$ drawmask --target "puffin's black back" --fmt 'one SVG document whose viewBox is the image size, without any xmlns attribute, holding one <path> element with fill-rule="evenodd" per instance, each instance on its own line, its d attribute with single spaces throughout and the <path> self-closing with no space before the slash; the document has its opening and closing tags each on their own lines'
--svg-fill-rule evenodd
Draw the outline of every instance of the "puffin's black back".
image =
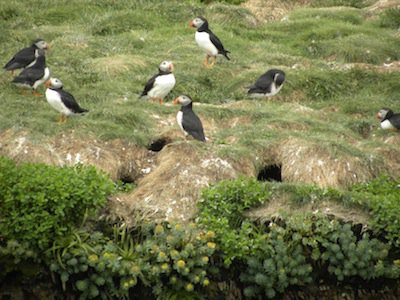
<svg viewBox="0 0 400 300">
<path fill-rule="evenodd" d="M 9 71 L 17 69 L 24 68 L 35 60 L 35 52 L 36 46 L 33 45 L 33 46 L 25 48 L 16 53 L 10 60 L 11 61 L 7 62 L 3 68 Z"/>
<path fill-rule="evenodd" d="M 70 110 L 74 113 L 81 113 L 88 112 L 88 110 L 81 107 L 79 105 L 76 101 L 72 94 L 68 93 L 70 92 L 65 91 L 61 88 L 57 89 L 51 88 L 54 90 L 58 92 L 64 105 Z"/>
<path fill-rule="evenodd" d="M 37 59 L 35 63 L 35 64 L 28 68 L 23 70 L 19 75 L 14 78 L 12 82 L 17 83 L 25 83 L 31 85 L 33 85 L 37 80 L 41 79 L 44 75 L 46 64 L 45 56 L 44 55 L 40 55 Z"/>
<path fill-rule="evenodd" d="M 223 45 L 219 38 L 209 29 L 209 25 L 207 20 L 203 17 L 198 17 L 200 18 L 204 21 L 203 25 L 196 30 L 199 32 L 206 32 L 209 34 L 211 42 L 214 44 L 218 51 L 218 53 L 223 55 L 226 59 L 230 60 L 229 56 L 228 58 L 228 53 L 230 53 L 230 51 L 226 50 Z"/>
<path fill-rule="evenodd" d="M 203 128 L 201 121 L 195 113 L 193 112 L 192 107 L 192 102 L 188 105 L 180 107 L 183 114 L 182 119 L 182 126 L 187 133 L 197 140 L 205 142 L 206 141 Z"/>
<path fill-rule="evenodd" d="M 265 73 L 258 78 L 254 85 L 250 86 L 249 89 L 248 93 L 263 93 L 270 92 L 271 90 L 271 85 L 274 81 L 275 74 L 280 74 L 277 81 L 276 80 L 276 85 L 278 86 L 282 85 L 285 79 L 285 74 L 282 70 L 276 69 L 270 69 Z"/>
<path fill-rule="evenodd" d="M 147 82 L 142 93 L 141 93 L 140 97 L 146 96 L 151 89 L 153 88 L 155 81 L 158 76 L 170 74 L 172 72 L 168 71 L 163 71 L 159 69 L 159 73 L 151 77 Z"/>
</svg>

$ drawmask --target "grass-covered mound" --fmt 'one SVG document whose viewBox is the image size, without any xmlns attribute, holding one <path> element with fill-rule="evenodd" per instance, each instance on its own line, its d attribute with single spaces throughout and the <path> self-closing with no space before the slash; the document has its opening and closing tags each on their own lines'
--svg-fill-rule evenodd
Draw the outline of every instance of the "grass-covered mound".
<svg viewBox="0 0 400 300">
<path fill-rule="evenodd" d="M 132 229 L 92 221 L 81 227 L 85 216 L 102 208 L 114 185 L 92 168 L 76 167 L 55 168 L 42 165 L 20 165 L 1 159 L 0 181 L 2 208 L 0 245 L 4 287 L 13 277 L 30 286 L 33 275 L 46 282 L 51 276 L 59 291 L 84 298 L 111 298 L 144 293 L 150 298 L 162 295 L 174 299 L 213 298 L 228 276 L 238 296 L 269 298 L 278 297 L 289 290 L 315 283 L 321 278 L 325 283 L 366 285 L 383 280 L 389 285 L 399 278 L 398 204 L 397 179 L 400 174 L 399 133 L 380 130 L 374 115 L 383 106 L 399 111 L 397 96 L 400 89 L 398 16 L 399 8 L 371 0 L 314 0 L 301 7 L 297 1 L 287 1 L 279 17 L 261 19 L 250 0 L 241 7 L 218 2 L 207 4 L 197 1 L 71 1 L 57 0 L 47 3 L 37 0 L 28 4 L 14 0 L 0 3 L 1 55 L 5 63 L 14 53 L 37 37 L 43 38 L 52 45 L 46 60 L 51 71 L 90 113 L 61 125 L 54 124 L 58 114 L 43 99 L 23 94 L 11 82 L 11 74 L 0 74 L 0 153 L 21 162 L 28 161 L 59 165 L 94 164 L 114 178 L 137 184 L 136 188 L 112 197 L 112 214 L 117 218 L 126 218 Z M 204 55 L 194 42 L 194 31 L 186 24 L 197 15 L 203 15 L 231 53 L 232 61 L 219 59 L 214 69 L 205 69 L 201 64 Z M 174 120 L 178 108 L 168 105 L 172 98 L 184 93 L 195 99 L 194 108 L 203 122 L 208 143 L 185 141 Z M 137 98 L 149 77 L 156 73 L 158 64 L 165 59 L 174 61 L 177 84 L 162 106 Z M 249 100 L 245 89 L 270 67 L 285 70 L 287 80 L 279 95 L 266 100 Z M 263 184 L 251 179 L 217 182 L 245 175 L 256 178 L 271 166 L 276 166 L 283 183 Z M 168 223 L 143 225 L 143 220 L 196 220 L 198 224 L 182 228 Z M 152 143 L 159 144 L 158 152 L 145 149 Z M 261 222 L 247 216 L 258 216 Z"/>
</svg>

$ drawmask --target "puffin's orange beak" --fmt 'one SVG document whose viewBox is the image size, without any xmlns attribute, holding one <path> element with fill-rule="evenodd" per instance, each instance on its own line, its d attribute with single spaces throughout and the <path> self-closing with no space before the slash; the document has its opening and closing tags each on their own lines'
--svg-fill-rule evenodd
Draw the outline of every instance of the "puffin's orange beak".
<svg viewBox="0 0 400 300">
<path fill-rule="evenodd" d="M 376 115 L 377 118 L 380 119 L 381 119 L 381 117 L 379 111 Z"/>
<path fill-rule="evenodd" d="M 48 89 L 51 85 L 51 80 L 47 80 L 45 83 L 45 85 Z"/>
<path fill-rule="evenodd" d="M 169 69 L 171 73 L 172 72 L 175 70 L 174 64 L 171 64 Z"/>
<path fill-rule="evenodd" d="M 192 19 L 189 23 L 190 28 L 191 27 L 195 27 L 193 23 L 193 21 Z"/>
<path fill-rule="evenodd" d="M 178 97 L 176 98 L 171 102 L 175 105 L 178 104 L 179 104 L 179 99 L 178 101 L 179 97 Z"/>
</svg>

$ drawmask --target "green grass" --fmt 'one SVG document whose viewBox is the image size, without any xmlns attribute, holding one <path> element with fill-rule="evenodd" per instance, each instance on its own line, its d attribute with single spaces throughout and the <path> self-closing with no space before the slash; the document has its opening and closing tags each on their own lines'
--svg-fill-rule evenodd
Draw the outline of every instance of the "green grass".
<svg viewBox="0 0 400 300">
<path fill-rule="evenodd" d="M 400 111 L 397 103 L 400 86 L 400 72 L 384 73 L 369 70 L 344 68 L 344 63 L 363 63 L 381 65 L 386 62 L 400 59 L 400 41 L 394 21 L 397 10 L 385 13 L 392 18 L 387 22 L 366 19 L 364 10 L 358 8 L 368 6 L 372 1 L 313 1 L 313 7 L 298 9 L 290 12 L 286 20 L 267 23 L 256 22 L 251 12 L 241 7 L 220 3 L 206 5 L 196 1 L 64 1 L 31 1 L 28 6 L 17 0 L 0 3 L 0 24 L 2 28 L 0 56 L 4 58 L 3 64 L 19 49 L 29 44 L 32 39 L 40 36 L 51 43 L 51 49 L 46 56 L 52 75 L 64 81 L 65 89 L 71 92 L 82 106 L 91 110 L 86 116 L 71 119 L 61 127 L 55 124 L 57 113 L 46 103 L 45 99 L 22 95 L 20 91 L 10 83 L 12 77 L 4 72 L 0 77 L 0 130 L 9 128 L 28 131 L 40 141 L 73 131 L 80 136 L 90 135 L 103 140 L 121 138 L 143 146 L 160 133 L 152 114 L 167 118 L 175 115 L 178 107 L 160 106 L 137 98 L 145 83 L 157 70 L 158 64 L 166 58 L 175 62 L 177 85 L 167 98 L 167 103 L 180 94 L 189 94 L 197 102 L 215 104 L 211 106 L 195 106 L 196 110 L 204 120 L 214 120 L 222 128 L 213 134 L 212 141 L 221 153 L 230 152 L 230 156 L 254 153 L 254 149 L 261 149 L 272 142 L 295 137 L 330 147 L 336 143 L 341 150 L 359 156 L 363 154 L 345 139 L 336 139 L 341 135 L 373 145 L 360 134 L 365 126 L 377 126 L 374 115 L 381 106 L 388 106 Z M 220 38 L 231 53 L 231 62 L 220 57 L 215 68 L 210 70 L 202 68 L 203 53 L 194 42 L 194 31 L 187 22 L 197 15 L 203 15 L 208 18 L 211 28 Z M 282 68 L 287 74 L 287 82 L 279 95 L 266 101 L 254 100 L 246 105 L 218 106 L 226 103 L 247 100 L 246 87 L 271 67 Z M 315 109 L 311 116 L 295 113 L 293 102 Z M 238 142 L 228 152 L 224 147 L 229 137 L 237 137 Z M 243 118 L 251 121 L 230 128 L 229 124 L 233 118 Z M 335 106 L 336 112 L 318 113 Z M 346 5 L 340 8 L 330 7 L 335 5 Z M 296 126 L 303 130 L 292 130 Z M 354 120 L 354 114 L 361 116 Z"/>
</svg>

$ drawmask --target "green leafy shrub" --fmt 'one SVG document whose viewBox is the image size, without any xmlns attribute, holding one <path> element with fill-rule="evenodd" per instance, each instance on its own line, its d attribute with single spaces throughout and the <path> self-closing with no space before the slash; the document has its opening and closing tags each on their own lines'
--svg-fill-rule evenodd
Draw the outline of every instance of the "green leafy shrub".
<svg viewBox="0 0 400 300">
<path fill-rule="evenodd" d="M 366 280 L 378 278 L 400 278 L 400 267 L 388 257 L 390 246 L 374 238 L 370 238 L 368 233 L 363 233 L 360 239 L 353 231 L 350 224 L 343 224 L 335 220 L 330 219 L 323 215 L 309 214 L 297 215 L 281 222 L 269 224 L 265 238 L 258 249 L 249 256 L 246 261 L 247 268 L 243 271 L 240 277 L 241 281 L 246 284 L 244 291 L 245 296 L 249 298 L 259 297 L 274 298 L 288 287 L 292 285 L 305 285 L 313 281 L 314 277 L 318 279 L 322 277 L 326 278 L 327 274 L 340 281 L 356 277 Z"/>
<path fill-rule="evenodd" d="M 311 265 L 306 262 L 306 258 L 301 244 L 301 240 L 289 240 L 285 239 L 285 231 L 282 227 L 275 226 L 268 235 L 258 251 L 252 256 L 247 259 L 247 267 L 240 277 L 241 281 L 248 285 L 244 290 L 244 295 L 249 298 L 258 297 L 262 294 L 269 299 L 276 297 L 278 293 L 282 293 L 290 285 L 303 285 L 312 281 L 311 273 L 312 269 Z"/>
<path fill-rule="evenodd" d="M 146 238 L 143 243 L 136 246 L 136 250 L 138 254 L 140 263 L 145 274 L 146 281 L 151 283 L 153 293 L 159 297 L 169 290 L 192 292 L 203 287 L 207 287 L 210 283 L 209 275 L 213 270 L 211 264 L 212 256 L 216 249 L 217 245 L 214 241 L 216 234 L 212 231 L 202 231 L 198 229 L 196 225 L 192 223 L 187 226 L 179 224 L 173 224 L 150 226 L 145 234 Z"/>
<path fill-rule="evenodd" d="M 260 204 L 269 199 L 270 194 L 267 190 L 265 185 L 257 181 L 253 178 L 245 178 L 243 177 L 236 180 L 228 181 L 223 181 L 203 191 L 201 200 L 199 202 L 199 223 L 214 231 L 215 232 L 223 254 L 225 264 L 229 265 L 234 258 L 243 258 L 257 245 L 258 241 L 255 237 L 258 233 L 253 227 L 253 224 L 243 217 L 243 212 L 247 209 Z"/>
<path fill-rule="evenodd" d="M 395 180 L 387 176 L 381 176 L 368 183 L 356 185 L 352 188 L 352 193 L 353 201 L 367 206 L 371 211 L 371 224 L 375 230 L 386 233 L 386 238 L 398 248 L 400 245 L 400 224 L 399 220 L 400 210 L 400 179 Z"/>
<path fill-rule="evenodd" d="M 99 232 L 76 231 L 71 235 L 58 239 L 54 244 L 50 251 L 49 266 L 51 272 L 58 274 L 64 291 L 69 290 L 76 290 L 79 295 L 80 299 L 92 299 L 107 295 L 120 299 L 128 296 L 129 289 L 137 284 L 138 278 L 141 274 L 141 269 L 138 265 L 137 257 L 125 255 L 127 252 L 134 253 L 134 248 L 132 244 L 128 245 L 129 249 L 124 245 L 125 239 L 123 243 L 109 239 Z"/>
<path fill-rule="evenodd" d="M 216 250 L 215 233 L 211 231 L 200 231 L 194 223 L 186 227 L 179 224 L 167 225 L 144 225 L 140 233 L 140 239 L 135 241 L 130 231 L 125 227 L 115 226 L 113 235 L 111 239 L 98 232 L 76 231 L 71 235 L 58 239 L 54 244 L 50 252 L 49 267 L 51 271 L 58 274 L 64 290 L 75 289 L 79 295 L 80 299 L 93 299 L 103 295 L 109 295 L 118 299 L 128 297 L 130 289 L 134 287 L 140 279 L 144 285 L 151 288 L 154 295 L 158 297 L 169 294 L 171 299 L 177 295 L 183 296 L 194 299 L 197 295 L 196 291 L 210 284 L 211 257 Z"/>
<path fill-rule="evenodd" d="M 0 214 L 0 236 L 2 241 L 16 240 L 20 243 L 28 242 L 32 251 L 47 249 L 55 238 L 65 235 L 75 226 L 81 223 L 86 216 L 94 215 L 98 209 L 105 204 L 107 195 L 113 191 L 114 185 L 110 179 L 96 171 L 95 167 L 85 167 L 80 165 L 73 167 L 65 167 L 61 168 L 42 164 L 33 164 L 29 163 L 18 165 L 6 158 L 0 158 L 0 203 L 1 207 Z"/>
</svg>

